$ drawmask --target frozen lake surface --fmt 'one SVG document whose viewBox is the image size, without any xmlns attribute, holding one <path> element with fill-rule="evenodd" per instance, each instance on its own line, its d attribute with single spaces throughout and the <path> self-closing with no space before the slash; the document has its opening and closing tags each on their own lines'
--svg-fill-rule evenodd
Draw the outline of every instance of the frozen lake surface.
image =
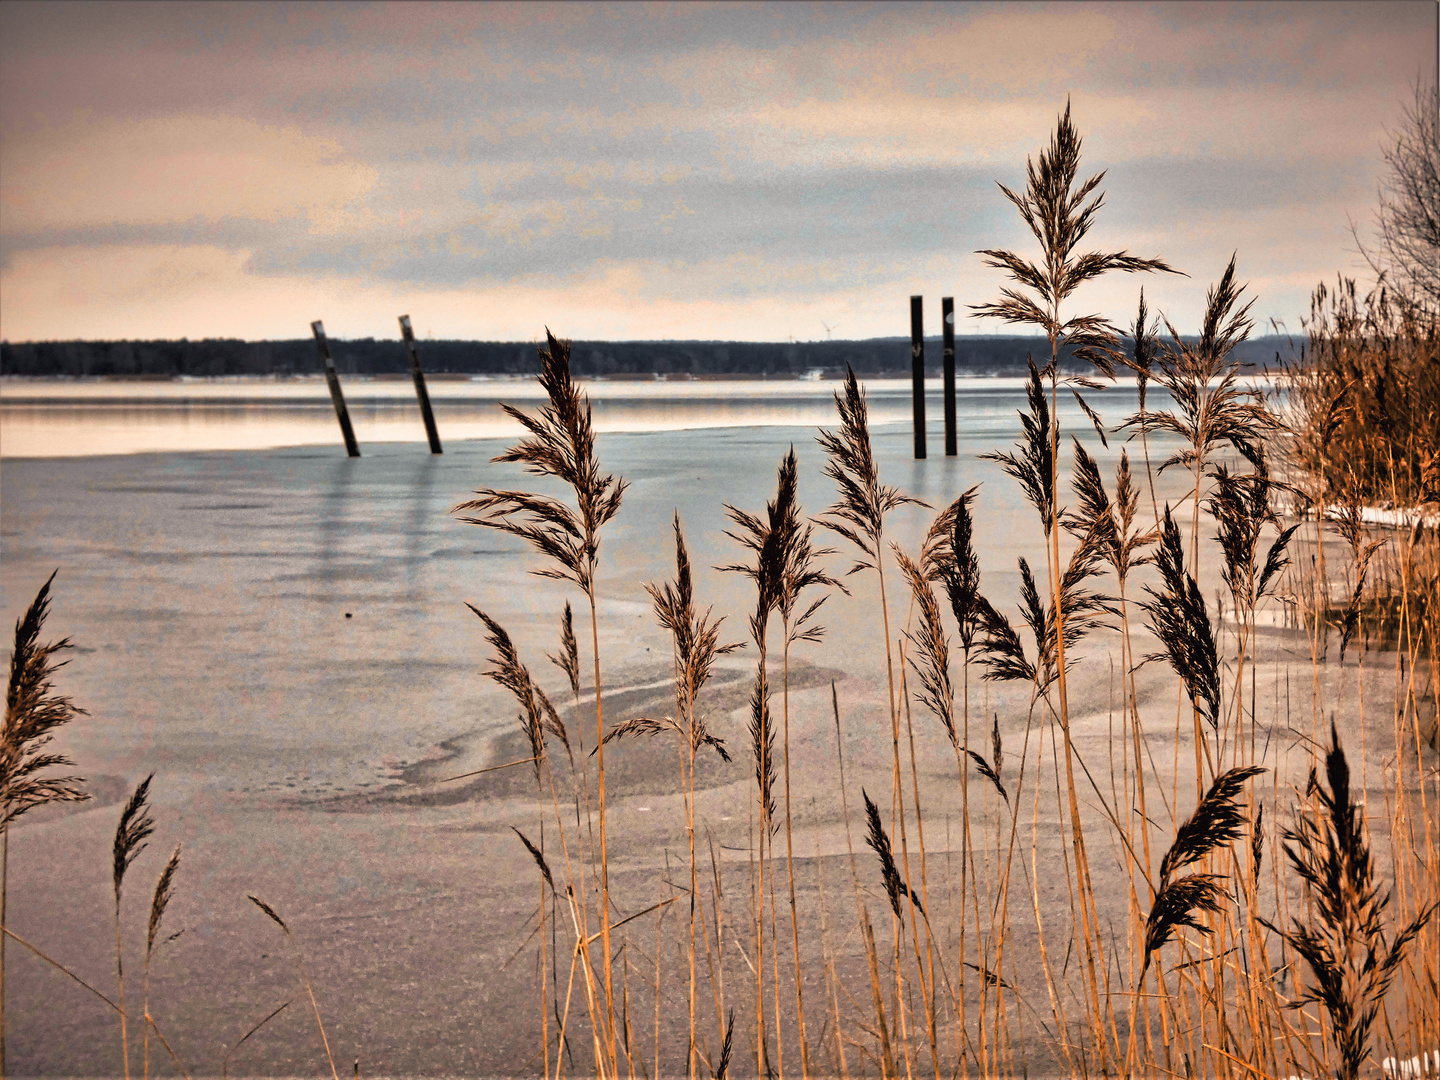
<svg viewBox="0 0 1440 1080">
<path fill-rule="evenodd" d="M 100 988 L 113 990 L 113 916 L 108 851 L 121 799 L 152 770 L 158 832 L 127 886 L 124 916 L 131 943 L 142 940 L 148 892 L 170 847 L 186 845 L 169 927 L 186 930 L 156 964 L 152 1008 L 194 1075 L 218 1075 L 224 1047 L 296 991 L 279 939 L 244 897 L 254 891 L 276 906 L 301 936 L 342 1069 L 358 1055 L 364 1075 L 531 1075 L 538 1037 L 530 967 L 504 964 L 522 946 L 534 908 L 534 869 L 508 827 L 538 831 L 544 811 L 523 768 L 446 786 L 443 777 L 518 757 L 514 703 L 483 675 L 490 658 L 468 600 L 506 625 L 536 677 L 561 701 L 564 678 L 548 664 L 567 597 L 586 644 L 588 613 L 575 590 L 530 575 L 538 559 L 513 539 L 458 522 L 448 511 L 478 486 L 543 488 L 513 465 L 491 464 L 507 438 L 463 439 L 461 414 L 498 426 L 496 398 L 534 404 L 531 383 L 435 385 L 445 454 L 428 454 L 408 384 L 374 384 L 391 396 L 372 406 L 352 387 L 363 458 L 345 458 L 322 382 L 300 406 L 265 398 L 253 385 L 109 384 L 106 394 L 79 384 L 40 404 L 8 381 L 0 397 L 0 593 L 6 619 L 17 618 L 49 573 L 59 567 L 47 637 L 71 636 L 77 646 L 58 686 L 91 713 L 65 728 L 55 748 L 74 757 L 97 797 L 64 815 L 36 813 L 11 834 L 10 925 Z M 669 645 L 641 585 L 673 576 L 670 516 L 679 509 L 696 569 L 697 599 L 727 617 L 726 639 L 741 639 L 754 592 L 743 578 L 711 569 L 744 555 L 726 535 L 725 502 L 757 512 L 774 493 L 776 466 L 792 443 L 800 460 L 800 500 L 811 515 L 835 501 L 814 426 L 834 424 L 833 383 L 595 385 L 601 466 L 631 482 L 619 515 L 603 532 L 597 600 L 608 723 L 668 708 Z M 822 608 L 826 642 L 797 648 L 791 668 L 795 781 L 807 801 L 797 832 L 803 904 L 814 906 L 818 867 L 845 881 L 829 685 L 837 683 L 852 784 L 889 784 L 889 737 L 874 575 L 864 574 Z M 908 386 L 870 386 L 876 455 L 884 481 L 940 507 L 977 482 L 976 539 L 986 595 L 1013 613 L 1020 555 L 1044 567 L 1043 535 L 1015 483 L 977 455 L 1012 443 L 1024 394 L 1019 381 L 976 380 L 961 397 L 959 458 L 944 458 L 938 400 L 930 400 L 930 459 L 912 461 Z M 116 1075 L 120 1070 L 117 1033 L 105 1005 L 12 945 L 7 1019 L 10 1071 L 16 1075 Z M 625 743 L 610 755 L 612 887 L 622 912 L 654 903 L 658 876 L 685 846 L 669 752 L 657 744 Z M 752 786 L 745 732 L 745 653 L 723 663 L 708 694 L 712 730 L 732 743 L 737 763 L 706 776 L 698 807 L 742 916 Z M 296 1075 L 326 1068 L 306 1012 L 293 1007 L 249 1041 L 229 1067 L 232 1075 Z M 1107 749 L 1107 637 L 1076 667 L 1075 692 L 1096 710 L 1076 719 L 1076 739 L 1098 762 Z M 932 720 L 920 719 L 916 736 L 938 824 L 954 809 L 953 753 Z M 986 688 L 975 699 L 1018 744 L 1027 702 L 1024 689 Z M 1077 407 L 1062 400 L 1062 422 L 1096 454 L 1110 482 L 1120 443 L 1103 450 Z M 888 536 L 914 552 L 934 511 L 914 508 L 895 514 Z M 1133 408 L 1133 388 L 1093 395 L 1112 424 Z M 408 441 L 385 442 L 376 416 L 393 409 Z M 1182 497 L 1187 478 L 1171 470 L 1158 497 Z M 288 445 L 257 449 L 251 422 Z M 892 572 L 892 615 L 903 621 L 906 601 Z M 854 554 L 840 541 L 830 569 L 842 573 Z M 1173 699 L 1173 686 L 1155 664 L 1145 675 Z M 726 955 L 727 977 L 744 986 L 740 958 Z M 648 948 L 656 928 L 645 922 L 635 946 Z"/>
</svg>

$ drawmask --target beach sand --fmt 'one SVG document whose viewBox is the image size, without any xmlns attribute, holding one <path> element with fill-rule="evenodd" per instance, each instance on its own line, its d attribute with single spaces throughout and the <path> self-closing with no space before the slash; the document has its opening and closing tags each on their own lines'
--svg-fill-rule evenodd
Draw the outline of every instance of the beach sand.
<svg viewBox="0 0 1440 1080">
<path fill-rule="evenodd" d="M 14 619 L 57 567 L 49 635 L 76 642 L 58 686 L 88 710 L 56 739 L 91 783 L 93 802 L 31 815 L 10 837 L 9 926 L 108 995 L 115 987 L 110 845 L 123 797 L 150 771 L 157 832 L 125 882 L 126 975 L 139 975 L 150 890 L 171 847 L 185 845 L 175 898 L 152 973 L 151 1010 L 192 1075 L 218 1075 L 226 1049 L 281 1002 L 293 1002 L 233 1055 L 231 1076 L 319 1075 L 329 1069 L 283 939 L 245 896 L 253 892 L 279 910 L 301 942 L 339 1069 L 369 1076 L 539 1075 L 534 923 L 539 875 L 510 826 L 521 828 L 561 864 L 552 817 L 527 765 L 446 784 L 443 778 L 526 756 L 512 700 L 483 674 L 490 656 L 467 600 L 500 621 L 555 701 L 570 699 L 561 673 L 549 664 L 565 599 L 574 604 L 584 692 L 590 693 L 589 613 L 576 589 L 530 575 L 540 560 L 510 538 L 458 522 L 446 512 L 479 485 L 539 487 L 514 467 L 489 464 L 502 442 L 451 442 L 440 458 L 413 444 L 368 446 L 356 461 L 330 448 L 3 461 L 3 610 Z M 757 512 L 772 495 L 780 455 L 795 444 L 804 509 L 816 515 L 835 498 L 812 429 L 754 428 L 602 436 L 601 463 L 632 485 L 602 541 L 598 620 L 608 722 L 672 711 L 667 641 L 641 585 L 674 575 L 669 517 L 679 508 L 697 572 L 698 599 L 726 616 L 725 640 L 741 640 L 754 595 L 740 576 L 710 570 L 743 554 L 725 535 L 724 502 Z M 857 1000 L 868 1001 L 837 775 L 832 680 L 843 721 L 851 830 L 869 913 L 888 940 L 887 904 L 858 816 L 862 786 L 884 806 L 892 782 L 886 680 L 873 572 L 824 606 L 825 643 L 797 646 L 791 668 L 792 796 L 811 1042 L 823 1021 L 819 920 L 822 899 L 839 971 Z M 1305 634 L 1279 625 L 1260 628 L 1257 738 L 1275 771 L 1256 784 L 1284 815 L 1310 761 L 1306 745 L 1333 711 L 1357 767 L 1363 750 L 1374 803 L 1393 747 L 1394 655 L 1313 668 Z M 747 895 L 754 786 L 744 722 L 752 660 L 743 652 L 722 662 L 701 703 L 736 762 L 701 761 L 699 823 L 707 873 L 712 840 L 726 895 L 725 984 L 738 1021 L 732 1076 L 754 1073 Z M 672 740 L 607 746 L 611 888 L 621 916 L 675 895 L 685 881 L 686 837 Z M 105 1004 L 12 942 L 8 950 L 8 1069 L 13 1076 L 119 1075 L 119 1028 Z M 907 427 L 875 432 L 883 480 L 939 506 L 980 481 L 976 535 L 986 593 L 1014 616 L 1017 556 L 1045 566 L 1039 528 L 1014 483 L 964 445 L 961 458 L 911 462 Z M 950 911 L 946 869 L 961 849 L 955 755 L 935 720 L 915 706 L 932 914 Z M 1081 649 L 1071 688 L 1075 746 L 1108 800 L 1120 696 L 1117 637 L 1103 632 Z M 1020 818 L 1021 851 L 1031 850 L 1051 958 L 1064 958 L 1070 923 L 1052 773 L 1042 770 L 1038 805 L 1032 768 Z M 684 1071 L 683 901 L 667 909 L 661 950 L 661 1073 Z M 1175 743 L 1176 680 L 1161 663 L 1139 673 L 1155 766 L 1194 777 L 1189 725 Z M 656 913 L 625 927 L 633 1033 L 654 1073 Z M 971 681 L 978 742 L 997 716 L 1013 795 L 1027 723 L 1027 692 Z M 1122 853 L 1088 785 L 1083 808 L 1104 915 L 1119 925 L 1126 910 Z M 1048 1022 L 1026 867 L 1014 883 L 1013 977 Z M 1056 1068 L 1032 1015 L 1024 1017 L 1027 1070 L 1037 1077 Z M 573 1074 L 592 1069 L 580 991 L 571 1007 Z M 914 552 L 931 512 L 911 509 L 894 516 L 893 538 Z M 971 806 L 994 832 L 1000 798 L 972 772 Z M 565 714 L 588 751 L 595 741 L 593 706 Z M 707 980 L 700 993 L 701 1026 L 714 1056 L 716 1020 Z M 908 611 L 898 572 L 887 581 L 897 635 Z M 794 1012 L 787 945 L 781 955 L 782 1012 Z M 1028 759 L 1050 741 L 1054 728 L 1035 716 Z M 798 1075 L 798 1045 L 787 1023 L 785 1064 Z M 1160 497 L 1178 500 L 1186 484 L 1173 470 Z M 174 1075 L 164 1050 L 151 1043 L 153 1071 Z M 1178 785 L 1181 815 L 1196 798 L 1191 778 Z M 835 572 L 854 554 L 836 537 Z M 1151 804 L 1162 838 L 1171 818 Z"/>
</svg>

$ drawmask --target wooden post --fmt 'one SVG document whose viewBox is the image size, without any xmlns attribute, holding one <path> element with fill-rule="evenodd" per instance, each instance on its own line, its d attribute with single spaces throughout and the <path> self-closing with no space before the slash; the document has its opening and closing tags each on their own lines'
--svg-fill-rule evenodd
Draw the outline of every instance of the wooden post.
<svg viewBox="0 0 1440 1080">
<path fill-rule="evenodd" d="M 957 456 L 957 447 L 955 379 L 954 301 L 952 297 L 943 297 L 942 302 L 944 404 L 945 456 Z"/>
<path fill-rule="evenodd" d="M 912 350 L 912 390 L 914 437 L 914 457 L 918 460 L 926 458 L 925 402 L 924 379 L 923 302 L 923 296 L 912 295 L 910 299 Z"/>
<path fill-rule="evenodd" d="M 400 315 L 399 321 L 404 341 L 409 354 L 413 381 L 432 454 L 439 454 L 443 453 L 414 337 L 409 315 Z"/>
<path fill-rule="evenodd" d="M 330 353 L 322 321 L 317 320 L 310 324 L 315 338 L 318 352 L 323 362 L 330 394 L 339 422 L 348 455 L 352 457 L 360 457 L 360 451 L 353 430 L 333 360 Z"/>
</svg>

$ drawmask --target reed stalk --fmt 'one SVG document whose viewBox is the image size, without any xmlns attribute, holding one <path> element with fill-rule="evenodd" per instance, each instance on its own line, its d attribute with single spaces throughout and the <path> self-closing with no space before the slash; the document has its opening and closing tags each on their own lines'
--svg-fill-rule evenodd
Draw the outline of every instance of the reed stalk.
<svg viewBox="0 0 1440 1080">
<path fill-rule="evenodd" d="M 56 661 L 54 656 L 72 647 L 69 637 L 42 644 L 38 639 L 50 611 L 50 589 L 57 574 L 53 571 L 16 625 L 7 688 L 4 724 L 0 732 L 0 1080 L 6 1075 L 5 1040 L 5 964 L 9 839 L 10 825 L 33 807 L 54 803 L 83 801 L 91 798 L 81 786 L 86 780 L 78 776 L 55 776 L 46 770 L 74 765 L 68 757 L 44 751 L 56 731 L 76 717 L 88 714 L 69 698 L 54 691 L 52 676 L 66 661 Z"/>
<path fill-rule="evenodd" d="M 570 487 L 576 501 L 576 510 L 554 498 L 516 490 L 476 489 L 479 498 L 461 503 L 451 510 L 468 523 L 491 528 L 522 538 L 550 561 L 532 572 L 539 576 L 573 583 L 585 594 L 590 611 L 595 701 L 600 879 L 600 922 L 604 964 L 606 1053 L 612 1076 L 618 1065 L 612 962 L 604 753 L 605 732 L 595 584 L 600 530 L 618 512 L 627 482 L 602 472 L 594 452 L 593 422 L 588 398 L 579 391 L 570 374 L 570 345 L 547 332 L 547 348 L 540 351 L 540 382 L 549 402 L 533 416 L 506 404 L 501 407 L 531 435 L 492 460 L 498 463 L 519 463 L 532 475 L 556 478 Z"/>
<path fill-rule="evenodd" d="M 154 833 L 155 823 L 149 812 L 148 797 L 149 787 L 154 775 L 153 773 L 138 785 L 123 809 L 113 843 L 112 874 L 116 955 L 117 996 L 122 1040 L 122 1059 L 126 1080 L 130 1078 L 130 1062 L 128 1048 L 128 1024 L 125 1007 L 123 951 L 121 933 L 121 903 L 123 880 L 129 868 L 147 845 L 145 840 Z"/>
<path fill-rule="evenodd" d="M 338 1074 L 311 981 L 304 963 L 303 954 L 291 930 L 274 908 L 254 895 L 248 895 L 248 899 L 261 911 L 278 926 L 291 948 L 297 969 L 310 1002 L 327 1060 L 332 1072 L 332 1080 L 338 1080 Z"/>
<path fill-rule="evenodd" d="M 150 1061 L 149 1035 L 153 1020 L 149 1010 L 151 961 L 156 947 L 156 938 L 162 920 L 169 903 L 173 896 L 175 876 L 178 870 L 181 847 L 177 845 L 165 866 L 155 888 L 148 922 L 143 979 L 143 1013 L 146 1025 L 143 1043 L 144 1077 L 149 1079 Z M 172 940 L 178 933 L 165 940 Z"/>
</svg>

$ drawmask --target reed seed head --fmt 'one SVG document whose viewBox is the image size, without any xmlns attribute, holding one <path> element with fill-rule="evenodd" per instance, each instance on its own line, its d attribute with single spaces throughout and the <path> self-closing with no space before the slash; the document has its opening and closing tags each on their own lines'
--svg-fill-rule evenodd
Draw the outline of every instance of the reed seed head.
<svg viewBox="0 0 1440 1080">
<path fill-rule="evenodd" d="M 775 736 L 773 720 L 769 706 L 769 695 L 763 660 L 761 659 L 750 697 L 750 718 L 748 729 L 751 739 L 762 824 L 772 836 L 779 823 L 775 821 L 776 805 L 773 792 L 777 776 L 774 750 Z"/>
<path fill-rule="evenodd" d="M 618 511 L 627 482 L 601 472 L 596 454 L 590 404 L 572 380 L 569 367 L 570 345 L 547 332 L 548 348 L 540 352 L 541 368 L 540 383 L 549 401 L 533 415 L 505 404 L 501 407 L 531 435 L 492 460 L 498 463 L 520 463 L 533 475 L 554 477 L 571 486 L 578 507 L 574 510 L 559 500 L 522 491 L 476 489 L 479 498 L 456 505 L 451 513 L 470 512 L 463 522 L 496 529 L 526 540 L 553 564 L 531 571 L 539 576 L 571 581 L 588 593 L 593 589 L 600 530 Z"/>
<path fill-rule="evenodd" d="M 565 603 L 561 626 L 561 645 L 558 654 L 548 655 L 546 657 L 565 674 L 574 698 L 579 698 L 579 664 L 577 639 L 574 632 L 572 608 L 568 599 Z"/>
<path fill-rule="evenodd" d="M 173 895 L 175 878 L 180 860 L 181 846 L 177 845 L 167 862 L 158 881 L 153 895 L 147 930 L 146 961 L 154 950 L 156 937 L 165 912 Z"/>
<path fill-rule="evenodd" d="M 247 898 L 254 904 L 268 917 L 289 937 L 290 931 L 286 923 L 272 907 L 264 901 L 252 894 L 247 894 Z"/>
<path fill-rule="evenodd" d="M 1141 603 L 1150 616 L 1150 627 L 1167 651 L 1146 656 L 1146 662 L 1165 658 L 1181 678 L 1192 701 L 1213 727 L 1218 727 L 1220 706 L 1219 659 L 1204 599 L 1194 578 L 1184 569 L 1185 558 L 1179 532 L 1167 504 L 1164 512 L 1159 545 L 1156 552 L 1156 564 L 1161 572 L 1164 588 L 1158 592 L 1148 585 L 1144 587 L 1150 599 Z"/>
<path fill-rule="evenodd" d="M 148 792 L 155 773 L 151 773 L 138 785 L 123 809 L 114 838 L 112 868 L 113 888 L 117 913 L 119 909 L 123 879 L 130 866 L 146 846 L 146 839 L 154 833 L 155 823 L 149 812 Z"/>
<path fill-rule="evenodd" d="M 544 880 L 551 890 L 553 894 L 556 890 L 551 870 L 542 852 L 517 828 L 512 826 L 512 829 L 520 839 L 527 850 L 531 854 L 542 874 Z"/>
<path fill-rule="evenodd" d="M 937 516 L 925 538 L 920 563 L 921 570 L 928 581 L 939 581 L 943 586 L 959 631 L 961 645 L 968 655 L 975 645 L 976 635 L 984 629 L 987 603 L 980 593 L 980 573 L 978 559 L 973 547 L 973 519 L 971 507 L 976 499 L 979 485 L 974 485 Z"/>
<path fill-rule="evenodd" d="M 939 605 L 929 582 L 918 565 L 910 559 L 898 545 L 892 545 L 898 563 L 907 581 L 920 616 L 920 624 L 916 631 L 904 631 L 914 648 L 909 657 L 909 664 L 920 679 L 919 699 L 941 722 L 952 744 L 958 746 L 954 715 L 954 691 L 949 672 L 949 645 L 944 632 Z"/>
<path fill-rule="evenodd" d="M 518 652 L 506 631 L 491 617 L 467 602 L 466 606 L 484 623 L 486 639 L 495 651 L 491 668 L 482 673 L 511 692 L 521 707 L 520 722 L 532 750 L 533 764 L 537 785 L 540 781 L 541 763 L 545 755 L 544 732 L 548 723 L 569 749 L 563 726 L 552 706 L 547 709 L 548 700 L 535 684 L 527 668 L 519 659 Z"/>
<path fill-rule="evenodd" d="M 1115 361 L 1122 356 L 1117 331 L 1099 316 L 1083 316 L 1060 321 L 1059 305 L 1085 282 L 1112 271 L 1131 272 L 1177 272 L 1161 260 L 1136 258 L 1127 252 L 1074 254 L 1074 249 L 1090 229 L 1105 196 L 1094 193 L 1105 176 L 1103 172 L 1076 185 L 1082 140 L 1070 117 L 1069 99 L 1064 112 L 1059 118 L 1048 148 L 1040 154 L 1038 165 L 1027 157 L 1027 189 L 1019 194 L 1002 184 L 998 185 L 1040 244 L 1043 267 L 1005 250 L 980 250 L 987 266 L 1006 271 L 1007 276 L 1031 294 L 1003 287 L 1001 301 L 970 305 L 977 317 L 996 317 L 1007 323 L 1037 325 L 1055 344 L 1071 346 L 1078 358 L 1091 362 L 1107 377 L 1113 377 Z"/>
<path fill-rule="evenodd" d="M 732 1050 L 734 1027 L 734 1010 L 732 1006 L 729 1013 L 725 1034 L 717 1067 L 713 1074 L 713 1080 L 726 1080 Z"/>
<path fill-rule="evenodd" d="M 924 910 L 918 897 L 902 879 L 895 862 L 890 839 L 881 822 L 878 809 L 862 787 L 862 796 L 865 805 L 868 828 L 866 842 L 875 852 L 880 862 L 883 882 L 892 909 L 897 919 L 902 918 L 900 898 L 908 896 L 917 910 L 924 916 Z"/>
<path fill-rule="evenodd" d="M 1262 471 L 1265 441 L 1285 429 L 1285 425 L 1265 403 L 1260 392 L 1247 389 L 1240 383 L 1240 365 L 1229 357 L 1234 346 L 1246 339 L 1253 324 L 1247 314 L 1254 299 L 1236 310 L 1243 287 L 1235 283 L 1235 259 L 1233 255 L 1220 282 L 1209 290 L 1200 339 L 1195 345 L 1183 341 L 1169 320 L 1164 320 L 1172 342 L 1161 350 L 1153 379 L 1167 390 L 1177 405 L 1175 410 L 1141 411 L 1128 418 L 1120 427 L 1145 433 L 1158 431 L 1179 437 L 1187 445 L 1161 463 L 1160 472 L 1177 465 L 1200 470 L 1221 444 L 1227 444 Z"/>
<path fill-rule="evenodd" d="M 1262 766 L 1245 766 L 1230 769 L 1216 779 L 1192 813 L 1177 831 L 1175 839 L 1163 858 L 1160 869 L 1160 879 L 1170 879 L 1175 872 L 1199 861 L 1218 848 L 1229 844 L 1239 837 L 1246 820 L 1238 801 L 1247 780 L 1266 771 Z"/>
<path fill-rule="evenodd" d="M 1384 923 L 1391 896 L 1377 884 L 1364 824 L 1364 810 L 1351 794 L 1349 766 L 1332 719 L 1331 745 L 1325 757 L 1325 783 L 1312 770 L 1306 793 L 1314 801 L 1311 808 L 1298 807 L 1293 827 L 1283 830 L 1285 857 L 1299 877 L 1315 916 L 1308 925 L 1293 917 L 1290 929 L 1281 929 L 1262 919 L 1263 924 L 1284 938 L 1308 966 L 1312 981 L 1293 1004 L 1297 1008 L 1311 1002 L 1321 1006 L 1329 1018 L 1328 1033 L 1340 1058 L 1339 1078 L 1356 1080 L 1369 1053 L 1370 1033 L 1386 994 L 1410 947 L 1440 905 L 1427 905 L 1387 943 Z"/>
<path fill-rule="evenodd" d="M 847 573 L 852 573 L 878 565 L 882 540 L 884 515 L 903 504 L 926 505 L 921 501 L 901 494 L 896 488 L 881 484 L 868 429 L 868 408 L 864 393 L 849 365 L 843 388 L 834 394 L 841 425 L 837 432 L 821 431 L 816 439 L 829 457 L 824 473 L 837 484 L 839 498 L 816 522 L 848 540 L 863 553 Z"/>
<path fill-rule="evenodd" d="M 1170 941 L 1179 928 L 1188 927 L 1209 935 L 1212 930 L 1196 920 L 1196 911 L 1219 912 L 1224 898 L 1223 876 L 1203 873 L 1176 877 L 1176 872 L 1200 861 L 1219 848 L 1233 842 L 1240 834 L 1245 818 L 1238 804 L 1247 780 L 1266 771 L 1259 766 L 1235 767 L 1218 776 L 1192 813 L 1177 831 L 1175 839 L 1162 859 L 1156 893 L 1146 924 L 1146 942 L 1141 974 L 1142 981 L 1154 953 Z"/>
<path fill-rule="evenodd" d="M 74 766 L 69 757 L 44 752 L 56 729 L 87 713 L 69 698 L 54 692 L 52 675 L 64 662 L 56 662 L 55 655 L 71 647 L 68 637 L 45 644 L 38 640 L 50 608 L 49 592 L 55 576 L 53 572 L 16 626 L 6 698 L 4 725 L 0 733 L 0 830 L 33 807 L 49 803 L 83 801 L 91 797 L 79 786 L 86 782 L 82 776 L 41 776 L 49 768 Z"/>
<path fill-rule="evenodd" d="M 1024 439 L 1016 447 L 1016 453 L 999 451 L 980 455 L 981 459 L 997 461 L 1005 472 L 1020 483 L 1027 499 L 1039 514 L 1045 534 L 1048 538 L 1053 527 L 1054 485 L 1050 408 L 1038 371 L 1032 358 L 1027 358 L 1029 370 L 1027 386 L 1028 413 L 1020 412 Z"/>
<path fill-rule="evenodd" d="M 689 740 L 693 751 L 706 744 L 713 746 L 725 762 L 730 760 L 722 742 L 710 734 L 695 707 L 696 699 L 710 675 L 717 658 L 743 648 L 743 643 L 719 644 L 719 628 L 724 619 L 711 619 L 711 607 L 702 612 L 696 611 L 690 561 L 677 510 L 673 522 L 676 550 L 676 577 L 674 582 L 657 586 L 647 582 L 644 587 L 651 597 L 658 623 L 671 632 L 676 676 L 677 709 L 689 726 Z"/>
</svg>

